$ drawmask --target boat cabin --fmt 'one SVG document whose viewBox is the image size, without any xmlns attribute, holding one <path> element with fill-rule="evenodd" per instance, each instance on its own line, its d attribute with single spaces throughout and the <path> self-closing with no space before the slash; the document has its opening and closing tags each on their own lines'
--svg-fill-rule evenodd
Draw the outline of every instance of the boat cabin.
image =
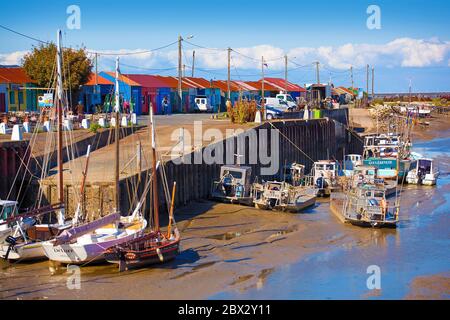
<svg viewBox="0 0 450 320">
<path fill-rule="evenodd" d="M 336 162 L 331 160 L 321 160 L 314 163 L 313 172 L 314 170 L 314 181 L 315 185 L 317 183 L 318 179 L 323 178 L 330 184 L 336 179 L 338 167 Z"/>
<path fill-rule="evenodd" d="M 301 180 L 305 177 L 305 166 L 300 164 L 294 163 L 292 165 L 286 166 L 283 167 L 283 171 L 282 173 L 281 180 L 289 183 L 294 186 L 298 186 L 301 184 Z"/>
<path fill-rule="evenodd" d="M 243 199 L 251 198 L 251 167 L 245 166 L 229 165 L 225 165 L 221 167 L 220 176 L 220 180 L 213 183 L 212 197 L 219 199 L 226 199 L 232 202 L 237 201 Z"/>
<path fill-rule="evenodd" d="M 18 215 L 17 202 L 15 201 L 4 200 L 0 200 L 0 223 L 1 223 L 7 220 L 7 219 Z M 2 230 L 2 228 L 7 228 L 6 224 L 2 225 L 0 225 L 0 230 Z"/>
</svg>

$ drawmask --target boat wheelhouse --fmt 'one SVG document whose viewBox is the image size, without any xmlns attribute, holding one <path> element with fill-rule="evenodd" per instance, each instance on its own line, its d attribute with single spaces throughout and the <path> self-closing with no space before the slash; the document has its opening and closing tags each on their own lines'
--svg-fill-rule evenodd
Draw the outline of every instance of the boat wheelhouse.
<svg viewBox="0 0 450 320">
<path fill-rule="evenodd" d="M 283 168 L 282 175 L 280 178 L 281 180 L 286 182 L 294 186 L 300 186 L 304 180 L 305 176 L 305 166 L 301 164 L 295 163 L 290 164 L 292 165 L 284 166 Z"/>
<path fill-rule="evenodd" d="M 295 187 L 286 182 L 268 181 L 262 184 L 256 183 L 252 186 L 253 202 L 256 208 L 266 210 L 274 210 L 292 212 L 298 212 L 306 208 L 314 205 L 316 201 L 316 196 L 313 189 L 305 187 Z"/>
<path fill-rule="evenodd" d="M 329 196 L 332 192 L 341 189 L 337 182 L 338 172 L 338 166 L 337 162 L 330 160 L 321 160 L 314 163 L 312 173 L 314 186 L 317 188 L 317 196 Z"/>
<path fill-rule="evenodd" d="M 358 154 L 349 154 L 344 156 L 343 167 L 343 171 L 345 176 L 351 176 L 353 173 L 354 168 L 357 166 L 362 165 L 362 156 Z"/>
<path fill-rule="evenodd" d="M 234 165 L 225 165 L 221 167 L 219 182 L 214 180 L 212 188 L 211 196 L 213 199 L 235 203 L 251 205 L 253 201 L 251 194 L 251 167 Z"/>
<path fill-rule="evenodd" d="M 411 168 L 407 175 L 406 179 L 407 183 L 412 184 L 435 185 L 439 174 L 439 172 L 435 167 L 433 159 L 425 158 L 419 158 L 415 164 Z"/>
</svg>

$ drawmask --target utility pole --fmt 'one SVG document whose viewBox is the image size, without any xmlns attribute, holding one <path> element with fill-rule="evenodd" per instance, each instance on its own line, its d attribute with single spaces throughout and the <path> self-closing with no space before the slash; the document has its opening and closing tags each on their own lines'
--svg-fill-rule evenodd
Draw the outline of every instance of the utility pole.
<svg viewBox="0 0 450 320">
<path fill-rule="evenodd" d="M 96 51 L 95 56 L 95 71 L 96 69 L 95 74 L 95 86 L 94 93 L 97 93 L 98 81 L 98 54 Z"/>
<path fill-rule="evenodd" d="M 353 90 L 354 86 L 353 71 L 353 66 L 350 67 L 351 82 L 351 87 Z"/>
<path fill-rule="evenodd" d="M 372 101 L 374 98 L 374 67 L 372 67 Z"/>
<path fill-rule="evenodd" d="M 412 81 L 413 80 L 409 79 L 409 105 L 411 105 L 411 101 L 412 87 Z"/>
<path fill-rule="evenodd" d="M 285 92 L 287 95 L 288 91 L 288 57 L 286 54 L 284 58 L 285 60 Z"/>
<path fill-rule="evenodd" d="M 265 80 L 264 71 L 264 58 L 262 55 L 262 66 L 261 64 L 262 71 L 262 75 L 261 92 L 262 99 L 261 102 L 261 107 L 264 108 L 264 84 Z"/>
<path fill-rule="evenodd" d="M 183 37 L 182 39 L 181 34 L 178 39 L 178 93 L 179 109 L 180 113 L 182 110 L 182 43 Z"/>
<path fill-rule="evenodd" d="M 195 50 L 193 51 L 192 66 L 192 77 L 194 77 L 195 62 Z"/>
<path fill-rule="evenodd" d="M 231 55 L 231 48 L 228 48 L 228 71 L 227 86 L 227 90 L 228 100 L 232 99 L 231 98 L 230 83 L 230 73 Z"/>
<path fill-rule="evenodd" d="M 366 102 L 366 106 L 368 106 L 369 88 L 369 66 L 367 63 L 366 70 L 366 91 L 367 95 L 366 100 L 367 98 Z"/>
<path fill-rule="evenodd" d="M 316 74 L 317 84 L 320 84 L 320 80 L 319 67 L 319 61 L 317 61 L 316 64 Z"/>
</svg>

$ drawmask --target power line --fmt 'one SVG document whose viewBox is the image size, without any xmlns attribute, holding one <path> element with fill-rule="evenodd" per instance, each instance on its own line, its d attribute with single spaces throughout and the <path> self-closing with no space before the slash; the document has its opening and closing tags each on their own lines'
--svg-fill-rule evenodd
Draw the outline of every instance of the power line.
<svg viewBox="0 0 450 320">
<path fill-rule="evenodd" d="M 21 36 L 41 43 L 49 44 L 49 42 L 41 40 L 37 38 L 30 36 L 27 35 L 11 29 L 5 26 L 1 25 L 0 26 L 0 27 L 6 30 Z"/>
</svg>

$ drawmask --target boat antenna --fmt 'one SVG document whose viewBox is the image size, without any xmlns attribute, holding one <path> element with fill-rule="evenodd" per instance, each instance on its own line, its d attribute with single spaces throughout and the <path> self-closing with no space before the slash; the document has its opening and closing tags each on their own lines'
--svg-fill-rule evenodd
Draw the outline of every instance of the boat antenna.
<svg viewBox="0 0 450 320">
<path fill-rule="evenodd" d="M 157 163 L 156 152 L 155 127 L 155 124 L 153 114 L 153 110 L 154 109 L 150 108 L 150 115 L 151 129 L 152 135 L 151 133 L 152 155 L 152 187 L 154 206 L 153 204 L 154 210 L 153 209 L 154 217 L 155 231 L 159 232 L 159 202 L 158 193 L 157 174 L 156 161 Z"/>
<path fill-rule="evenodd" d="M 115 129 L 114 127 L 115 133 L 115 155 L 114 159 L 115 165 L 115 194 L 114 198 L 115 202 L 115 212 L 118 212 L 120 209 L 120 202 L 119 179 L 119 124 L 120 102 L 120 97 L 119 78 L 120 74 L 119 67 L 119 57 L 116 58 L 115 82 L 115 105 L 114 109 L 115 113 Z"/>
<path fill-rule="evenodd" d="M 61 30 L 58 29 L 57 34 L 57 80 L 56 101 L 57 123 L 57 151 L 58 173 L 58 199 L 59 203 L 64 204 L 64 187 L 63 170 L 62 133 L 62 123 L 63 105 L 64 96 L 63 91 L 62 68 L 62 35 Z M 63 225 L 64 221 L 64 207 L 60 207 L 62 208 L 58 211 L 58 223 Z"/>
</svg>

